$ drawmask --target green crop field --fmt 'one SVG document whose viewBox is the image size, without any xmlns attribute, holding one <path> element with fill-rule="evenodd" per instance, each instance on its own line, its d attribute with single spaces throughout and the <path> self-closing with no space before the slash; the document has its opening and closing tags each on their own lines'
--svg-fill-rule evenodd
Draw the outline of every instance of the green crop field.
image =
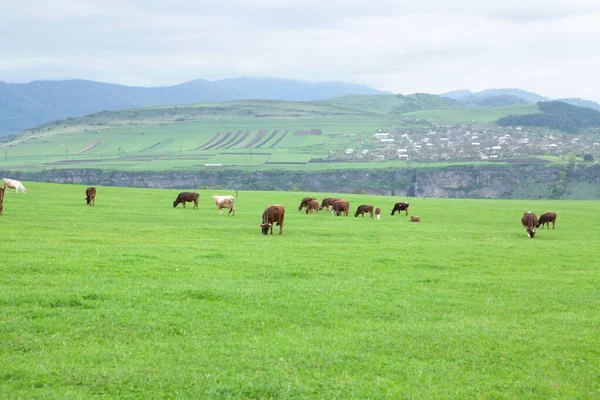
<svg viewBox="0 0 600 400">
<path fill-rule="evenodd" d="M 519 201 L 410 198 L 410 215 L 420 215 L 422 223 L 409 223 L 407 215 L 389 216 L 394 202 L 407 199 L 365 195 L 339 195 L 350 200 L 352 214 L 360 203 L 382 207 L 382 219 L 335 217 L 325 211 L 313 216 L 296 210 L 301 198 L 311 194 L 319 198 L 336 193 L 272 192 L 238 192 L 235 216 L 219 216 L 208 191 L 200 191 L 199 210 L 171 206 L 179 190 L 98 187 L 95 207 L 85 206 L 84 186 L 25 182 L 28 194 L 7 191 L 0 223 L 2 235 L 0 271 L 0 398 L 316 398 L 598 398 L 600 394 L 600 249 L 598 233 L 600 203 L 588 201 Z M 535 239 L 528 239 L 519 219 L 525 211 L 558 213 L 556 230 L 539 229 Z M 283 235 L 261 235 L 259 226 L 264 208 L 276 202 L 286 207 Z"/>
</svg>

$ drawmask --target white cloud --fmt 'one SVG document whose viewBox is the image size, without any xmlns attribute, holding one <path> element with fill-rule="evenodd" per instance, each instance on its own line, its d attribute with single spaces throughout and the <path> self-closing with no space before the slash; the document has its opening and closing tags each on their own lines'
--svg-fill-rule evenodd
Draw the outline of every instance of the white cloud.
<svg viewBox="0 0 600 400">
<path fill-rule="evenodd" d="M 568 3 L 551 0 L 524 3 L 520 1 L 476 1 L 448 2 L 440 0 L 412 1 L 377 0 L 369 2 L 358 0 L 280 0 L 158 1 L 32 0 L 8 5 L 0 16 L 0 80 L 12 82 L 39 79 L 83 78 L 133 85 L 167 85 L 198 78 L 215 79 L 242 76 L 268 76 L 312 80 L 340 80 L 367 84 L 379 88 L 405 93 L 417 91 L 437 93 L 459 88 L 477 90 L 493 87 L 518 87 L 552 97 L 572 96 L 600 100 L 594 85 L 600 65 L 594 45 L 600 41 L 600 5 L 597 1 L 575 0 Z"/>
</svg>

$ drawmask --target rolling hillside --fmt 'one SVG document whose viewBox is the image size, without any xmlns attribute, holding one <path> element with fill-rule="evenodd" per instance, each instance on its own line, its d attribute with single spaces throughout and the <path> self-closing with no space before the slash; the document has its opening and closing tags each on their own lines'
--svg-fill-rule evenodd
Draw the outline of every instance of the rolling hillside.
<svg viewBox="0 0 600 400">
<path fill-rule="evenodd" d="M 560 142 L 543 130 L 515 130 L 511 127 L 500 127 L 494 121 L 509 115 L 541 113 L 536 104 L 524 104 L 505 107 L 474 107 L 454 106 L 452 102 L 433 95 L 415 94 L 411 95 L 348 95 L 322 101 L 298 102 L 267 100 L 250 100 L 170 106 L 157 106 L 96 113 L 76 118 L 68 118 L 37 126 L 0 143 L 0 170 L 36 170 L 64 168 L 145 171 L 184 170 L 202 170 L 212 167 L 231 167 L 249 169 L 369 169 L 390 167 L 409 168 L 462 163 L 484 163 L 490 161 L 533 163 L 556 162 L 560 154 L 590 152 L 598 138 L 592 134 L 583 136 L 576 143 Z"/>
<path fill-rule="evenodd" d="M 25 84 L 15 84 L 0 82 L 0 136 L 12 134 L 39 124 L 69 117 L 75 117 L 102 111 L 144 107 L 166 104 L 187 104 L 203 102 L 218 102 L 245 99 L 265 99 L 299 101 L 308 101 L 322 99 L 347 94 L 369 94 L 386 93 L 364 86 L 340 82 L 310 82 L 281 79 L 253 78 L 237 78 L 214 81 L 196 80 L 173 86 L 159 87 L 134 87 L 82 80 L 54 81 L 37 81 Z"/>
</svg>

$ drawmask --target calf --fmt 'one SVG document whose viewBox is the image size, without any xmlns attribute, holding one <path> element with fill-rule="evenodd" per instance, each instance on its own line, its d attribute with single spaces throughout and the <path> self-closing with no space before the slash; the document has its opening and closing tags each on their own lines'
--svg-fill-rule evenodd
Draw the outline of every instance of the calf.
<svg viewBox="0 0 600 400">
<path fill-rule="evenodd" d="M 552 223 L 553 227 L 551 228 L 554 229 L 557 215 L 555 212 L 549 212 L 541 215 L 538 221 L 536 226 L 537 228 L 542 227 L 542 230 L 544 227 L 544 223 L 549 229 L 549 223 Z"/>
<path fill-rule="evenodd" d="M 94 206 L 96 193 L 96 188 L 94 187 L 88 187 L 86 190 L 86 198 L 87 205 Z"/>
<path fill-rule="evenodd" d="M 11 179 L 9 178 L 3 178 L 3 183 L 4 189 L 8 188 L 12 188 L 16 189 L 17 194 L 18 193 L 20 189 L 26 195 L 27 191 L 20 181 Z"/>
<path fill-rule="evenodd" d="M 309 201 L 306 207 L 306 214 L 313 213 L 318 213 L 319 209 L 319 202 L 315 199 L 311 199 L 313 200 Z"/>
<path fill-rule="evenodd" d="M 367 213 L 369 213 L 371 218 L 373 218 L 373 205 L 360 205 L 357 209 L 355 213 L 355 217 L 356 217 L 360 214 L 364 219 L 364 214 Z"/>
<path fill-rule="evenodd" d="M 300 212 L 303 208 L 308 206 L 309 202 L 312 202 L 310 201 L 315 200 L 316 202 L 316 198 L 312 197 L 307 197 L 303 198 L 298 208 L 298 209 Z M 317 202 L 317 207 L 318 205 L 318 200 Z"/>
<path fill-rule="evenodd" d="M 375 210 L 375 215 L 378 220 L 380 220 L 381 214 L 381 210 L 378 206 Z"/>
<path fill-rule="evenodd" d="M 276 204 L 277 205 L 272 205 L 265 209 L 262 216 L 262 223 L 260 226 L 262 230 L 262 234 L 267 235 L 270 228 L 271 236 L 273 233 L 273 224 L 277 224 L 280 228 L 279 233 L 281 236 L 283 227 L 284 215 L 285 211 L 283 206 Z"/>
<path fill-rule="evenodd" d="M 336 201 L 341 200 L 338 198 L 324 198 L 320 206 L 319 210 L 321 210 L 325 207 L 328 211 L 330 206 L 334 206 L 333 205 Z"/>
<path fill-rule="evenodd" d="M 405 215 L 409 215 L 408 214 L 409 203 L 405 202 L 399 202 L 395 204 L 391 213 L 392 217 L 397 210 L 399 213 L 399 215 L 401 211 L 405 211 Z"/>
<path fill-rule="evenodd" d="M 173 208 L 177 207 L 178 204 L 183 204 L 183 208 L 186 208 L 186 202 L 194 202 L 194 209 L 198 209 L 198 200 L 199 196 L 198 193 L 188 192 L 181 192 L 173 203 Z"/>
<path fill-rule="evenodd" d="M 332 214 L 333 216 L 335 212 L 335 215 L 339 216 L 343 213 L 346 216 L 348 216 L 349 208 L 349 202 L 345 200 L 339 200 L 332 204 Z"/>
<path fill-rule="evenodd" d="M 225 196 L 213 195 L 212 197 L 215 201 L 216 206 L 219 211 L 219 215 L 222 215 L 222 208 L 226 208 L 229 210 L 228 215 L 233 213 L 235 216 L 235 212 L 234 208 L 235 204 L 235 200 L 234 196 Z"/>
<path fill-rule="evenodd" d="M 534 238 L 535 233 L 537 225 L 537 218 L 536 214 L 530 211 L 528 212 L 523 214 L 523 216 L 521 220 L 523 226 L 526 228 L 528 237 L 530 238 Z"/>
<path fill-rule="evenodd" d="M 418 216 L 411 216 L 410 219 L 411 222 L 416 222 L 416 223 L 420 222 L 420 217 Z"/>
</svg>

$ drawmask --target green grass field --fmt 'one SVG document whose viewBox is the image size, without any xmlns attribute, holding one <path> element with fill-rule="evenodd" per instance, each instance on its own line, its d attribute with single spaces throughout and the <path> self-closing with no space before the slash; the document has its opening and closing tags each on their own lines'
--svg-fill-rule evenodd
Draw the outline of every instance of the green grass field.
<svg viewBox="0 0 600 400">
<path fill-rule="evenodd" d="M 29 193 L 6 192 L 0 224 L 2 231 L 0 281 L 0 398 L 215 398 L 598 398 L 600 394 L 600 274 L 598 230 L 600 203 L 583 201 L 512 201 L 411 198 L 410 214 L 421 216 L 421 224 L 411 224 L 406 216 L 389 216 L 393 203 L 406 199 L 364 195 L 341 195 L 350 201 L 352 214 L 360 203 L 382 207 L 382 219 L 307 215 L 296 210 L 301 198 L 310 194 L 322 198 L 325 194 L 297 192 L 239 192 L 235 217 L 218 216 L 209 192 L 200 191 L 200 210 L 171 207 L 179 190 L 165 190 L 99 187 L 95 207 L 85 206 L 84 186 L 24 182 Z M 525 211 L 558 212 L 556 230 L 539 230 L 535 239 L 528 239 L 519 219 Z M 286 206 L 283 235 L 262 236 L 259 226 L 263 209 L 274 202 Z"/>
</svg>

